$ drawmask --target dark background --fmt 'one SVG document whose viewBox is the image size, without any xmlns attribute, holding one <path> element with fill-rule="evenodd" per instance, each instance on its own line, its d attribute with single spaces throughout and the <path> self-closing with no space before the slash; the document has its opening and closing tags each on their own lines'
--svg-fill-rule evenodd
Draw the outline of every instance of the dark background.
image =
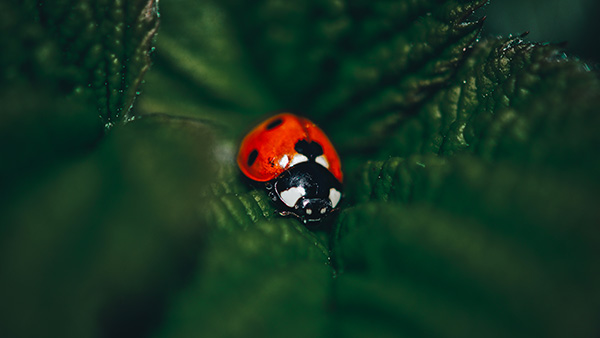
<svg viewBox="0 0 600 338">
<path fill-rule="evenodd" d="M 537 42 L 567 42 L 565 49 L 570 56 L 577 56 L 598 68 L 600 61 L 600 2 L 596 0 L 495 0 L 483 9 L 484 15 L 488 15 L 482 36 L 491 35 L 499 35 L 518 34 L 529 31 L 528 39 Z"/>
</svg>

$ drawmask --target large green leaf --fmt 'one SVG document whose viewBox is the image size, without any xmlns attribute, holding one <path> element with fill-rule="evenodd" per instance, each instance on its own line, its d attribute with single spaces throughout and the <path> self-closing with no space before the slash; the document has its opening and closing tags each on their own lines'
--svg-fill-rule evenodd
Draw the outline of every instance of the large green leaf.
<svg viewBox="0 0 600 338">
<path fill-rule="evenodd" d="M 3 300 L 0 326 L 3 337 L 94 337 L 98 334 L 112 336 L 126 332 L 138 335 L 148 331 L 148 323 L 158 316 L 157 306 L 164 304 L 169 290 L 182 282 L 195 261 L 206 227 L 197 213 L 198 194 L 212 173 L 206 165 L 211 157 L 207 150 L 210 140 L 208 128 L 200 123 L 156 116 L 144 118 L 116 128 L 93 153 L 68 161 L 38 177 L 3 201 L 3 209 L 0 219 L 0 295 Z"/>
<path fill-rule="evenodd" d="M 119 122 L 128 112 L 136 95 L 137 88 L 144 73 L 149 67 L 148 55 L 153 37 L 158 26 L 158 2 L 153 0 L 121 1 L 72 1 L 67 0 L 56 3 L 30 2 L 31 7 L 36 6 L 36 20 L 47 32 L 47 39 L 51 41 L 57 61 L 61 65 L 59 79 L 66 82 L 78 94 L 88 95 L 95 105 L 98 113 L 107 127 Z"/>
<path fill-rule="evenodd" d="M 203 252 L 193 282 L 175 298 L 165 324 L 157 336 L 172 337 L 188 337 L 196 334 L 214 337 L 249 336 L 290 336 L 295 337 L 320 336 L 324 334 L 328 323 L 326 307 L 332 282 L 333 271 L 328 264 L 328 252 L 308 230 L 296 221 L 279 219 L 268 222 L 260 221 L 243 231 L 234 231 L 216 235 L 209 239 L 209 248 Z"/>
<path fill-rule="evenodd" d="M 60 159 L 85 152 L 101 138 L 103 127 L 108 128 L 126 117 L 135 98 L 144 73 L 148 69 L 150 62 L 148 54 L 158 23 L 158 15 L 155 1 L 62 1 L 56 2 L 34 1 L 7 1 L 0 4 L 0 42 L 3 48 L 0 58 L 2 73 L 0 80 L 0 97 L 3 103 L 2 115 L 0 119 L 0 160 L 3 164 L 0 169 L 0 184 L 6 188 L 22 177 L 17 174 L 25 172 L 35 172 Z"/>
<path fill-rule="evenodd" d="M 123 120 L 136 95 L 137 87 L 149 65 L 148 53 L 157 25 L 156 2 L 24 2 L 11 1 L 0 4 L 2 41 L 0 90 L 3 106 L 0 122 L 0 200 L 2 204 L 0 214 L 0 337 L 83 337 L 112 336 L 126 332 L 143 336 L 149 330 L 148 322 L 158 317 L 160 305 L 165 303 L 167 290 L 182 282 L 192 266 L 206 228 L 196 209 L 200 192 L 213 172 L 211 146 L 213 131 L 201 122 L 157 115 L 143 118 L 115 128 L 103 138 L 104 127 Z"/>
<path fill-rule="evenodd" d="M 384 162 L 368 163 L 357 178 L 357 205 L 343 212 L 335 235 L 334 249 L 336 266 L 342 273 L 339 278 L 343 286 L 340 301 L 354 305 L 346 315 L 355 316 L 363 308 L 371 308 L 387 316 L 421 316 L 425 318 L 412 318 L 409 328 L 427 332 L 431 326 L 448 331 L 448 336 L 463 336 L 470 331 L 483 336 L 487 330 L 505 337 L 516 331 L 525 336 L 590 336 L 596 331 L 595 320 L 600 296 L 597 260 L 599 254 L 597 225 L 600 220 L 595 193 L 585 185 L 550 173 L 530 170 L 504 162 L 489 164 L 470 156 L 441 159 L 436 156 L 414 156 L 406 159 L 392 158 Z M 398 306 L 418 307 L 416 313 L 394 312 L 385 299 L 374 300 L 367 298 L 357 301 L 349 296 L 358 288 L 377 288 L 382 284 L 388 287 L 386 295 Z M 432 325 L 426 318 L 451 317 L 453 311 L 458 311 L 455 323 L 447 321 Z M 413 292 L 406 303 L 400 299 Z"/>
<path fill-rule="evenodd" d="M 524 36 L 479 38 L 484 19 L 477 17 L 486 0 L 422 0 L 350 1 L 329 0 L 191 1 L 161 2 L 161 28 L 157 38 L 153 69 L 146 74 L 143 93 L 131 111 L 145 72 L 158 17 L 155 2 L 12 2 L 0 5 L 3 34 L 0 40 L 8 51 L 0 55 L 3 71 L 0 94 L 9 109 L 1 115 L 3 204 L 0 213 L 0 336 L 156 336 L 273 336 L 400 336 L 595 337 L 600 331 L 597 320 L 600 309 L 598 178 L 600 84 L 597 72 L 575 58 L 564 55 L 558 45 L 526 42 Z M 345 176 L 345 195 L 339 211 L 315 229 L 279 215 L 262 188 L 242 176 L 234 160 L 239 141 L 254 124 L 278 109 L 304 114 L 323 127 L 341 154 Z"/>
</svg>

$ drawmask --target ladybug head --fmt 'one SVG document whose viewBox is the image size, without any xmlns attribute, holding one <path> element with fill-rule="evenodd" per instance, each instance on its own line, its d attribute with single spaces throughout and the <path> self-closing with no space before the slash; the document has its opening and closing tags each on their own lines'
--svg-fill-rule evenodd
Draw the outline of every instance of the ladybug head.
<svg viewBox="0 0 600 338">
<path fill-rule="evenodd" d="M 331 172 L 321 165 L 314 162 L 303 162 L 292 167 L 276 178 L 273 183 L 266 184 L 271 197 L 278 207 L 282 215 L 294 215 L 300 218 L 303 222 L 314 221 L 318 221 L 325 217 L 337 207 L 341 197 L 341 183 L 335 178 Z"/>
</svg>

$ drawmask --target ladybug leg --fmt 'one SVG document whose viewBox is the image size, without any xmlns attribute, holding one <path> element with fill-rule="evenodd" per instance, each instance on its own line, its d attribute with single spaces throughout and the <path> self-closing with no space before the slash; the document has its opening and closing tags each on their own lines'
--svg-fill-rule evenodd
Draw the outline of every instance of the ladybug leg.
<svg viewBox="0 0 600 338">
<path fill-rule="evenodd" d="M 273 201 L 277 201 L 277 197 L 274 188 L 273 190 L 273 185 L 270 181 L 265 183 L 265 188 L 268 194 L 269 198 Z"/>
</svg>

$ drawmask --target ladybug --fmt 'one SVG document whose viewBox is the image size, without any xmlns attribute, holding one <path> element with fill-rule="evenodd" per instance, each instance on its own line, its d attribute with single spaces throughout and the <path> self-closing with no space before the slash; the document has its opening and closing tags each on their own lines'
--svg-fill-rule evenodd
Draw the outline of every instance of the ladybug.
<svg viewBox="0 0 600 338">
<path fill-rule="evenodd" d="M 269 196 L 283 216 L 291 215 L 297 217 L 305 223 L 319 221 L 336 209 L 342 196 L 342 183 L 343 177 L 340 160 L 336 151 L 324 132 L 308 119 L 288 113 L 284 113 L 272 117 L 261 123 L 248 133 L 242 141 L 237 158 L 237 162 L 243 174 L 253 181 L 263 182 Z"/>
</svg>

